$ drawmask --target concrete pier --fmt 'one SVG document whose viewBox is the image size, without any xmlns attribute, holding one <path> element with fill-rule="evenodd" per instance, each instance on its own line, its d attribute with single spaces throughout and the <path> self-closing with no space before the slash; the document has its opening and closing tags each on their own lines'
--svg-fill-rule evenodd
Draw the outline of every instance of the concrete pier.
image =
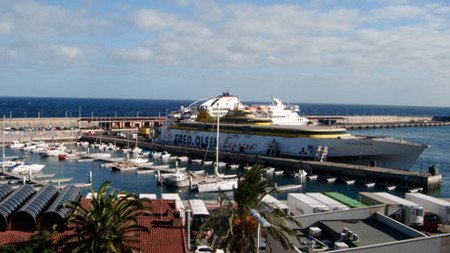
<svg viewBox="0 0 450 253">
<path fill-rule="evenodd" d="M 385 128 L 417 127 L 450 126 L 450 118 L 448 117 L 417 116 L 395 116 L 385 115 L 373 116 L 365 115 L 363 116 L 305 116 L 310 119 L 321 124 L 326 125 L 341 127 L 351 130 L 356 129 Z"/>
</svg>

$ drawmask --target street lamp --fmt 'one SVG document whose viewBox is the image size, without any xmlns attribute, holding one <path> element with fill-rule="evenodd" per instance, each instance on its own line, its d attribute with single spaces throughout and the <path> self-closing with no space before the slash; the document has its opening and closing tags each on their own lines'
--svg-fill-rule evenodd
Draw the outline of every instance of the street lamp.
<svg viewBox="0 0 450 253">
<path fill-rule="evenodd" d="M 252 216 L 257 219 L 258 223 L 257 232 L 257 239 L 256 252 L 259 252 L 260 244 L 260 227 L 262 226 L 265 228 L 267 228 L 271 226 L 271 224 L 264 218 L 259 214 L 259 212 L 254 209 L 250 209 L 249 211 Z"/>
</svg>

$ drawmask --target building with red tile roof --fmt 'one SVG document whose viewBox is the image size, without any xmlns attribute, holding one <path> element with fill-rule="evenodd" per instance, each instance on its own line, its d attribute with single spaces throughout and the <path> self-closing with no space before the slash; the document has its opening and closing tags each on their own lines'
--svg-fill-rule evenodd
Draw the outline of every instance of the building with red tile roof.
<svg viewBox="0 0 450 253">
<path fill-rule="evenodd" d="M 152 209 L 153 216 L 142 216 L 138 218 L 139 224 L 148 228 L 149 228 L 149 231 L 140 231 L 139 233 L 138 242 L 129 245 L 140 248 L 142 252 L 153 253 L 167 252 L 174 253 L 188 253 L 186 235 L 179 213 L 175 208 L 175 201 L 171 200 L 158 200 L 160 199 L 151 201 L 150 205 Z M 36 232 L 27 232 L 8 230 L 6 231 L 0 232 L 0 249 L 5 246 L 15 245 L 21 243 L 29 241 Z M 81 203 L 85 208 L 90 202 L 90 200 L 82 198 Z"/>
</svg>

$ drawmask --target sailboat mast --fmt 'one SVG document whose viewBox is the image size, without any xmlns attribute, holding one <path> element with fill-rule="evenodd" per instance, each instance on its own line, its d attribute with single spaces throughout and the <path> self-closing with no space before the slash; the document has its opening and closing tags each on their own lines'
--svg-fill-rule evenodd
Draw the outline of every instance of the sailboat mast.
<svg viewBox="0 0 450 253">
<path fill-rule="evenodd" d="M 3 115 L 3 121 L 2 142 L 2 174 L 4 174 L 5 170 L 5 115 Z"/>
<path fill-rule="evenodd" d="M 220 113 L 220 108 L 218 103 L 217 105 L 218 108 L 217 113 L 217 124 L 216 141 L 216 161 L 215 170 L 215 174 L 218 175 L 219 157 L 219 133 Z"/>
</svg>

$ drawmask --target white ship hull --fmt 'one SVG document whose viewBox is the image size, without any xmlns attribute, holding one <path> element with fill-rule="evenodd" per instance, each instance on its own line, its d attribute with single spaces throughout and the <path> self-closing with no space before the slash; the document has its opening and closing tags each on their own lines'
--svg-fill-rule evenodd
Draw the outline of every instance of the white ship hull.
<svg viewBox="0 0 450 253">
<path fill-rule="evenodd" d="M 197 184 L 198 192 L 213 192 L 226 191 L 230 191 L 234 189 L 237 189 L 238 185 L 238 179 L 218 179 L 214 182 L 209 182 L 201 183 Z"/>
<path fill-rule="evenodd" d="M 224 133 L 220 132 L 220 151 L 240 153 L 267 155 L 269 147 L 275 143 L 277 147 L 277 155 L 284 156 L 296 157 L 300 159 L 315 159 L 318 147 L 328 147 L 327 160 L 349 162 L 367 164 L 371 162 L 375 162 L 377 166 L 407 170 L 411 168 L 416 160 L 427 146 L 390 138 L 378 138 L 351 136 L 340 138 L 318 138 L 296 137 L 286 137 L 263 135 L 256 135 L 237 133 Z M 211 132 L 168 128 L 164 126 L 161 130 L 160 142 L 170 144 L 200 148 L 215 148 L 216 142 L 216 137 L 211 136 Z"/>
</svg>

